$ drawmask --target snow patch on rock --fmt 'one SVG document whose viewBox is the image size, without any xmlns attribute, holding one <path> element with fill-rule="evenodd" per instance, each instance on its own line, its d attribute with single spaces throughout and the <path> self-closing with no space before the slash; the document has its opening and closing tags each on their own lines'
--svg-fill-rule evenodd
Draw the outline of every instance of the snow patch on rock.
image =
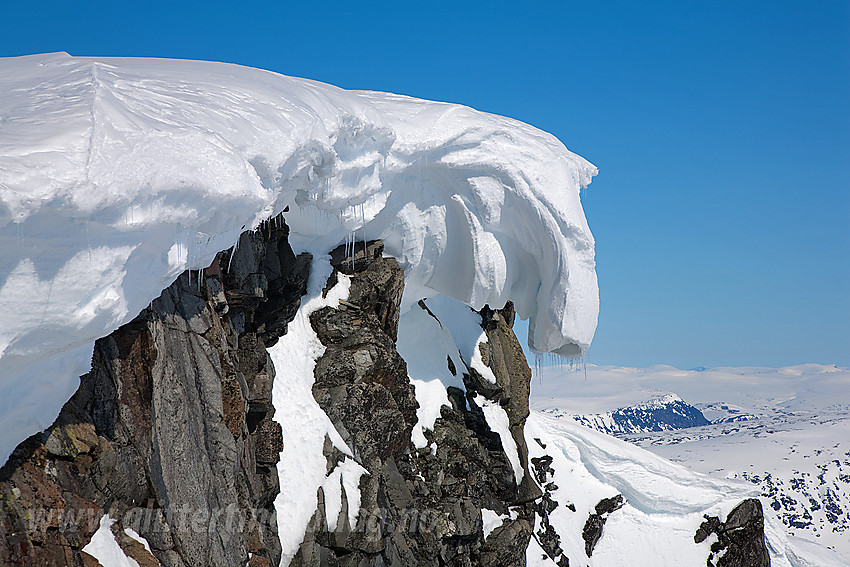
<svg viewBox="0 0 850 567">
<path fill-rule="evenodd" d="M 138 562 L 131 558 L 127 557 L 115 539 L 111 529 L 116 520 L 111 519 L 107 513 L 100 520 L 98 529 L 93 535 L 90 541 L 82 550 L 96 559 L 102 566 L 117 567 L 139 567 Z M 144 544 L 149 551 L 148 543 L 136 535 L 136 537 L 130 536 Z"/>
<path fill-rule="evenodd" d="M 360 501 L 358 485 L 360 476 L 366 471 L 349 458 L 326 477 L 327 460 L 323 453 L 325 435 L 329 437 L 336 448 L 351 458 L 350 451 L 331 421 L 312 396 L 315 361 L 324 354 L 325 349 L 312 327 L 309 315 L 326 306 L 336 305 L 349 296 L 350 277 L 339 273 L 337 284 L 322 298 L 322 291 L 332 271 L 329 255 L 314 254 L 307 292 L 293 321 L 289 323 L 287 332 L 268 350 L 279 378 L 274 381 L 272 400 L 275 407 L 275 420 L 281 424 L 284 447 L 277 467 L 281 490 L 275 501 L 279 533 L 282 549 L 281 565 L 287 565 L 298 550 L 309 522 L 317 507 L 317 491 L 320 486 L 329 497 L 326 502 L 329 521 L 335 523 L 341 509 L 341 486 L 346 490 L 350 524 L 354 525 L 358 514 Z"/>
<path fill-rule="evenodd" d="M 499 435 L 503 449 L 513 469 L 517 486 L 521 483 L 524 473 L 520 460 L 516 444 L 510 432 L 510 428 L 509 419 L 504 409 L 499 404 L 486 399 L 485 397 L 479 394 L 475 397 L 475 402 L 482 410 L 485 416 L 487 423 L 491 430 Z"/>
</svg>

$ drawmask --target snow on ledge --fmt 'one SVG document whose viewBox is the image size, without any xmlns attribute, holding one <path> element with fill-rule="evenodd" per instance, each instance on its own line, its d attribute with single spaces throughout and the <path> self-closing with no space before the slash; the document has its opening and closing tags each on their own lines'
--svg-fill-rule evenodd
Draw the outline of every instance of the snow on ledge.
<svg viewBox="0 0 850 567">
<path fill-rule="evenodd" d="M 535 350 L 576 356 L 590 345 L 599 308 L 593 242 L 578 196 L 597 168 L 569 151 L 553 136 L 518 121 L 459 106 L 376 92 L 348 91 L 317 82 L 229 64 L 157 59 L 81 58 L 59 53 L 0 59 L 0 314 L 0 374 L 5 395 L 0 402 L 0 463 L 24 437 L 49 425 L 88 368 L 92 342 L 133 318 L 184 270 L 207 267 L 216 252 L 234 244 L 241 232 L 286 209 L 295 249 L 329 250 L 353 234 L 359 239 L 381 238 L 405 269 L 410 300 L 441 293 L 477 308 L 513 300 L 521 317 L 531 317 L 529 343 Z"/>
<path fill-rule="evenodd" d="M 90 541 L 82 550 L 92 556 L 102 565 L 112 567 L 139 567 L 138 562 L 127 556 L 116 541 L 111 529 L 116 520 L 110 518 L 108 514 L 105 514 L 100 521 L 98 530 L 93 535 Z M 146 541 L 133 532 L 136 536 L 130 535 L 135 539 L 144 545 L 146 549 L 150 550 Z"/>
</svg>

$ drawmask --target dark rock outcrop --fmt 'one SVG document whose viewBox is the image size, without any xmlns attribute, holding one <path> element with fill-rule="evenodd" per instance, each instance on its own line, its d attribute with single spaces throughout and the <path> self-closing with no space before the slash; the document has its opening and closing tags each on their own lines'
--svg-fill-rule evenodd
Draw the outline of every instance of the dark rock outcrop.
<svg viewBox="0 0 850 567">
<path fill-rule="evenodd" d="M 488 398 L 498 402 L 506 411 L 509 421 L 510 431 L 517 448 L 519 459 L 525 473 L 518 489 L 518 502 L 529 502 L 541 497 L 543 492 L 534 480 L 529 470 L 527 446 L 524 433 L 524 426 L 529 414 L 529 403 L 531 372 L 520 344 L 512 330 L 515 316 L 514 305 L 508 301 L 503 309 L 493 310 L 486 305 L 480 312 L 482 323 L 488 341 L 479 345 L 483 362 L 493 371 L 499 391 L 489 395 L 482 392 Z"/>
<path fill-rule="evenodd" d="M 417 451 L 409 441 L 417 406 L 404 361 L 395 349 L 404 274 L 394 259 L 382 257 L 383 244 L 376 241 L 354 246 L 355 253 L 342 245 L 331 253 L 334 272 L 328 284 L 329 289 L 342 273 L 351 278 L 349 297 L 336 308 L 325 308 L 311 314 L 311 323 L 326 350 L 315 366 L 314 397 L 336 426 L 360 464 L 370 473 L 361 478 L 361 508 L 357 526 L 350 526 L 342 513 L 333 532 L 328 531 L 320 489 L 318 506 L 306 536 L 291 566 L 343 565 L 374 566 L 383 565 L 499 565 L 507 567 L 525 565 L 525 553 L 534 523 L 533 488 L 521 494 L 498 434 L 490 430 L 481 408 L 474 401 L 479 391 L 510 409 L 512 432 L 519 436 L 528 413 L 528 383 L 531 375 L 523 357 L 518 359 L 504 333 L 516 340 L 507 322 L 498 327 L 499 317 L 512 317 L 512 312 L 486 312 L 495 338 L 487 354 L 501 379 L 495 387 L 467 368 L 454 370 L 465 374 L 466 391 L 450 387 L 447 392 L 452 407 L 444 406 L 432 430 L 425 432 L 431 446 Z M 485 507 L 505 514 L 511 505 L 517 513 L 485 539 L 483 535 L 481 509 Z"/>
<path fill-rule="evenodd" d="M 717 540 L 711 544 L 711 552 L 706 562 L 707 567 L 769 567 L 770 560 L 764 539 L 764 519 L 762 506 L 758 499 L 747 499 L 742 502 L 729 513 L 725 522 L 721 522 L 718 517 L 705 516 L 705 520 L 698 529 L 694 537 L 695 543 L 701 543 L 713 534 L 717 534 Z"/>
<path fill-rule="evenodd" d="M 595 513 L 590 514 L 584 526 L 582 533 L 582 537 L 585 542 L 585 547 L 586 555 L 590 557 L 595 546 L 601 537 L 603 532 L 603 528 L 609 514 L 621 508 L 624 504 L 622 495 L 617 495 L 613 497 L 600 500 L 595 507 Z"/>
<path fill-rule="evenodd" d="M 106 512 L 116 521 L 112 530 L 118 544 L 141 565 L 237 565 L 277 565 L 280 555 L 273 504 L 279 485 L 275 466 L 284 443 L 271 400 L 275 371 L 265 348 L 275 343 L 297 311 L 309 275 L 310 255 L 295 256 L 287 242 L 287 228 L 280 218 L 242 236 L 237 248 L 221 253 L 206 271 L 184 274 L 132 322 L 96 343 L 92 367 L 51 428 L 21 444 L 0 473 L 2 562 L 11 565 L 96 565 L 83 550 Z M 489 341 L 481 352 L 497 377 L 495 387 L 470 368 L 460 368 L 467 390 L 449 389 L 450 407 L 443 407 L 433 430 L 427 432 L 431 447 L 416 451 L 409 441 L 418 406 L 403 361 L 395 348 L 404 275 L 396 260 L 383 257 L 381 242 L 370 242 L 352 252 L 341 247 L 332 253 L 333 281 L 340 273 L 352 278 L 349 297 L 337 307 L 313 312 L 310 321 L 327 350 L 316 363 L 313 395 L 331 419 L 361 465 L 369 472 L 361 481 L 361 510 L 357 526 L 348 526 L 346 492 L 334 532 L 329 532 L 321 488 L 319 505 L 293 565 L 522 565 L 534 522 L 533 500 L 542 493 L 528 473 L 522 428 L 528 413 L 529 371 L 512 330 L 513 307 L 480 313 Z M 499 435 L 491 431 L 475 397 L 479 393 L 505 407 L 527 475 L 518 487 Z M 506 513 L 511 506 L 515 513 L 485 539 L 482 532 L 481 508 Z M 345 459 L 328 441 L 325 446 L 329 473 Z M 132 528 L 150 543 L 152 555 L 123 531 Z"/>
<path fill-rule="evenodd" d="M 359 272 L 351 271 L 352 263 L 341 257 L 337 248 L 332 254 L 334 270 L 353 276 L 348 299 L 337 308 L 326 307 L 315 312 L 310 316 L 311 325 L 326 348 L 324 355 L 317 360 L 314 373 L 313 395 L 359 460 L 368 469 L 373 460 L 381 461 L 407 447 L 416 417 L 417 401 L 407 375 L 407 365 L 395 349 L 399 315 L 398 310 L 404 285 L 404 273 L 394 259 L 380 257 L 384 245 L 372 242 L 369 247 L 369 261 L 360 260 L 352 264 Z"/>
<path fill-rule="evenodd" d="M 555 472 L 551 465 L 553 458 L 549 455 L 544 455 L 530 460 L 535 478 L 544 488 L 544 493 L 541 499 L 537 502 L 536 511 L 540 519 L 539 527 L 534 536 L 541 548 L 552 561 L 560 567 L 569 567 L 569 560 L 561 547 L 561 537 L 550 523 L 549 516 L 560 504 L 554 498 L 554 493 L 558 488 L 551 479 Z M 575 512 L 575 506 L 569 503 L 566 507 Z M 536 440 L 544 448 L 543 444 Z"/>
<path fill-rule="evenodd" d="M 272 420 L 271 390 L 275 374 L 265 347 L 285 331 L 305 292 L 310 255 L 295 256 L 287 242 L 287 229 L 279 218 L 255 233 L 244 233 L 235 252 L 224 252 L 204 273 L 185 273 L 134 320 L 96 343 L 90 370 L 51 428 L 24 441 L 0 471 L 0 490 L 4 504 L 0 512 L 0 562 L 4 565 L 95 565 L 94 559 L 82 552 L 106 512 L 117 521 L 112 530 L 120 546 L 141 565 L 245 565 L 251 553 L 251 565 L 276 565 L 281 557 L 273 502 L 279 488 L 276 466 L 282 446 L 281 427 Z M 132 528 L 150 543 L 154 557 L 121 529 Z"/>
</svg>

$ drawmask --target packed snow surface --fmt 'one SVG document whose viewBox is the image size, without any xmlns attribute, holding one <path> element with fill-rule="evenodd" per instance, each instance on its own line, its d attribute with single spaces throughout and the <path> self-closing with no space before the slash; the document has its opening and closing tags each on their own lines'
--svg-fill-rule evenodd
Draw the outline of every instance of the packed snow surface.
<svg viewBox="0 0 850 567">
<path fill-rule="evenodd" d="M 294 249 L 329 250 L 354 235 L 359 239 L 381 238 L 405 269 L 410 297 L 421 298 L 440 293 L 476 307 L 513 300 L 521 317 L 531 317 L 529 344 L 536 350 L 576 356 L 588 346 L 594 333 L 598 307 L 593 241 L 578 197 L 597 169 L 565 148 L 555 137 L 518 121 L 454 105 L 377 92 L 347 91 L 326 84 L 228 64 L 150 59 L 80 58 L 61 53 L 0 59 L 0 347 L 0 366 L 4 395 L 0 403 L 0 463 L 24 437 L 49 425 L 88 369 L 93 341 L 130 320 L 182 271 L 207 267 L 216 252 L 234 245 L 240 233 L 287 208 Z"/>
</svg>

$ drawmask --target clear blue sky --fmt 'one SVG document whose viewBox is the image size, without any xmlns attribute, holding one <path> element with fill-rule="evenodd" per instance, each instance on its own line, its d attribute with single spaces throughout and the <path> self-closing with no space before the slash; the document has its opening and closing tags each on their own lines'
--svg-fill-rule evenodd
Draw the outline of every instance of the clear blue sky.
<svg viewBox="0 0 850 567">
<path fill-rule="evenodd" d="M 584 198 L 586 214 L 596 238 L 601 302 L 599 325 L 589 359 L 598 364 L 751 365 L 777 366 L 806 362 L 850 364 L 850 1 L 637 2 L 559 1 L 525 6 L 517 2 L 281 2 L 4 2 L 0 8 L 0 56 L 56 51 L 80 55 L 173 57 L 227 61 L 320 80 L 348 88 L 383 90 L 458 103 L 524 120 L 557 135 L 571 149 L 592 161 L 601 171 Z"/>
</svg>

